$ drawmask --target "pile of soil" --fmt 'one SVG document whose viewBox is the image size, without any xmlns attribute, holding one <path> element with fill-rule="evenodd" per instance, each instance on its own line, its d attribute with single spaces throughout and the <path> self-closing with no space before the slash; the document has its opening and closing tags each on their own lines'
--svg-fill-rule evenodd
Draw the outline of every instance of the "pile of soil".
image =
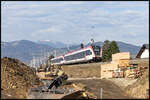
<svg viewBox="0 0 150 100">
<path fill-rule="evenodd" d="M 140 78 L 138 78 L 138 79 L 135 83 L 135 84 L 130 85 L 126 88 L 126 92 L 136 98 L 141 99 L 148 99 L 149 97 L 149 69 L 146 69 L 146 70 Z"/>
<path fill-rule="evenodd" d="M 5 57 L 3 58 L 1 58 L 1 98 L 26 98 L 26 94 L 28 90 L 28 89 L 35 85 L 42 85 L 42 83 L 36 75 L 34 70 L 20 61 L 16 59 Z"/>
</svg>

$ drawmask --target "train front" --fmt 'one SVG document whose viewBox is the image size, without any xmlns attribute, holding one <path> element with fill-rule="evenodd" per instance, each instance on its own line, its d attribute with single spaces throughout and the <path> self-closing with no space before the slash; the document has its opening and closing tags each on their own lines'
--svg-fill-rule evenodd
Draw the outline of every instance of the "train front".
<svg viewBox="0 0 150 100">
<path fill-rule="evenodd" d="M 95 45 L 96 44 L 92 45 L 91 46 L 92 50 L 94 53 L 94 55 L 93 60 L 96 61 L 101 61 L 102 59 L 102 50 L 101 46 Z"/>
</svg>

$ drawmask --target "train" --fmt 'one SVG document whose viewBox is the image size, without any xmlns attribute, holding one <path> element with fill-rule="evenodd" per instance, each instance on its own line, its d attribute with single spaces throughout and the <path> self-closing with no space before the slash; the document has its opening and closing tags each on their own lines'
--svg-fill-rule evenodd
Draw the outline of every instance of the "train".
<svg viewBox="0 0 150 100">
<path fill-rule="evenodd" d="M 82 63 L 93 62 L 97 62 L 102 60 L 102 50 L 101 46 L 93 44 L 89 45 L 91 46 L 84 47 L 77 50 L 72 51 L 66 54 L 56 57 L 51 59 L 51 65 L 60 65 L 73 64 Z"/>
</svg>

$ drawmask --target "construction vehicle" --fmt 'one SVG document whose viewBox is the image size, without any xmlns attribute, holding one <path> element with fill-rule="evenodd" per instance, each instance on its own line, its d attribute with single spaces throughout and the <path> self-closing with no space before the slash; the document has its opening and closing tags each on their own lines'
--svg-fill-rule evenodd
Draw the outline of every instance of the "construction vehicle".
<svg viewBox="0 0 150 100">
<path fill-rule="evenodd" d="M 50 70 L 41 69 L 36 73 L 40 79 L 52 79 L 62 75 L 65 74 L 61 69 L 61 66 L 57 66 L 49 68 Z"/>
<path fill-rule="evenodd" d="M 50 71 L 45 73 L 45 77 L 55 77 L 60 76 L 64 74 L 66 74 L 60 69 L 54 69 Z"/>
<path fill-rule="evenodd" d="M 68 79 L 68 76 L 65 74 L 61 74 L 63 75 L 59 76 L 52 80 L 49 80 L 49 83 L 46 85 L 39 87 L 29 89 L 29 90 L 27 94 L 28 97 L 34 99 L 32 98 L 36 99 L 34 98 L 38 99 L 42 97 L 42 98 L 46 98 L 41 96 L 39 98 L 38 96 L 42 94 L 46 95 L 50 98 L 51 95 L 48 94 L 64 94 L 66 91 L 67 90 L 58 88 L 63 82 L 64 81 Z"/>
</svg>

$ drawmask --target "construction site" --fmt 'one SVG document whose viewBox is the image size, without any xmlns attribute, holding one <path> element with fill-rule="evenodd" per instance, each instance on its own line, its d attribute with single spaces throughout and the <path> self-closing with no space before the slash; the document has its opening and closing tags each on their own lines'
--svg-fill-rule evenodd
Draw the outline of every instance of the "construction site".
<svg viewBox="0 0 150 100">
<path fill-rule="evenodd" d="M 47 69 L 44 65 L 38 69 L 33 68 L 28 66 L 16 59 L 4 57 L 5 58 L 1 58 L 1 98 L 4 99 L 148 99 L 149 97 L 149 58 L 140 58 L 130 59 L 130 52 L 119 52 L 121 53 L 112 54 L 112 60 L 109 62 L 101 62 L 81 64 L 68 65 L 56 66 L 52 66 Z"/>
</svg>

